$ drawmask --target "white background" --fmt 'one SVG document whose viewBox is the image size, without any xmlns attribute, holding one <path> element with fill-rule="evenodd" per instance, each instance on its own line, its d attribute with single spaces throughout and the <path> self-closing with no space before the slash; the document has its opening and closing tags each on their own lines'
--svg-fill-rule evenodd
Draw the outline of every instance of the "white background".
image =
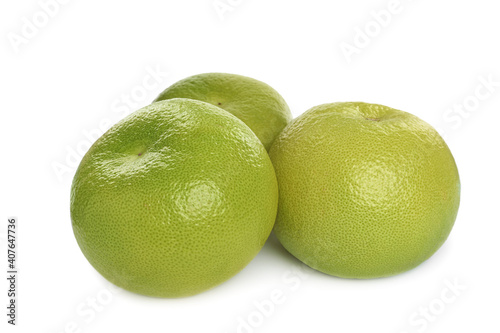
<svg viewBox="0 0 500 333">
<path fill-rule="evenodd" d="M 459 1 L 401 0 L 395 11 L 390 0 L 337 1 L 245 0 L 221 0 L 231 9 L 221 14 L 216 11 L 213 0 L 183 1 L 71 0 L 50 9 L 52 16 L 47 19 L 39 1 L 2 1 L 0 6 L 1 176 L 1 267 L 6 270 L 6 217 L 16 215 L 20 222 L 18 326 L 6 325 L 6 280 L 1 285 L 1 326 L 11 332 L 248 332 L 396 332 L 498 332 L 499 296 L 499 192 L 500 56 L 498 4 L 492 0 Z M 378 103 L 411 112 L 435 126 L 445 137 L 457 161 L 462 183 L 462 199 L 458 218 L 448 241 L 432 258 L 412 271 L 390 278 L 360 281 L 331 277 L 302 266 L 272 236 L 259 255 L 237 276 L 212 290 L 193 297 L 181 299 L 153 299 L 114 289 L 87 262 L 74 240 L 69 214 L 69 190 L 75 167 L 91 140 L 126 114 L 150 103 L 161 90 L 185 76 L 212 71 L 230 72 L 250 76 L 270 84 L 284 96 L 295 117 L 316 104 L 340 101 L 361 101 Z M 389 20 L 385 14 L 382 27 L 373 17 L 389 8 L 393 11 Z M 341 50 L 349 45 L 358 52 L 347 57 Z M 280 304 L 268 305 L 274 294 L 282 294 Z M 368 42 L 358 31 L 369 29 Z M 160 70 L 155 81 L 148 73 Z M 460 284 L 458 290 L 450 290 L 449 284 Z"/>
</svg>

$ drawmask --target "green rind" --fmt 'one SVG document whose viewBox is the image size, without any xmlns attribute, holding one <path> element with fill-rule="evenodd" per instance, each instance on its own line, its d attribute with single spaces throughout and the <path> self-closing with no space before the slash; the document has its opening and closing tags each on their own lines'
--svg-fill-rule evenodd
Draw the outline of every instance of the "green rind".
<svg viewBox="0 0 500 333">
<path fill-rule="evenodd" d="M 395 275 L 415 267 L 431 256 L 446 240 L 456 219 L 460 198 L 460 183 L 455 161 L 445 142 L 431 126 L 411 114 L 383 106 L 363 103 L 333 103 L 314 107 L 295 119 L 277 138 L 269 153 L 275 168 L 280 191 L 278 215 L 274 230 L 279 240 L 290 253 L 311 267 L 331 275 L 349 278 L 373 278 Z"/>
<path fill-rule="evenodd" d="M 273 168 L 266 151 L 253 132 L 242 122 L 232 115 L 207 103 L 183 98 L 154 103 L 132 114 L 114 126 L 95 143 L 84 157 L 74 177 L 71 192 L 71 218 L 75 236 L 82 251 L 93 267 L 107 279 L 120 287 L 136 293 L 159 297 L 179 297 L 193 295 L 213 287 L 230 278 L 247 265 L 263 246 L 273 227 L 277 206 L 277 184 Z"/>
<path fill-rule="evenodd" d="M 276 137 L 291 120 L 292 116 L 287 104 L 281 95 L 271 87 L 263 82 L 241 75 L 222 73 L 205 73 L 186 78 L 175 83 L 166 89 L 157 97 L 154 101 L 166 100 L 174 98 L 188 98 L 203 101 L 224 109 L 237 117 L 250 127 L 268 150 Z"/>
</svg>

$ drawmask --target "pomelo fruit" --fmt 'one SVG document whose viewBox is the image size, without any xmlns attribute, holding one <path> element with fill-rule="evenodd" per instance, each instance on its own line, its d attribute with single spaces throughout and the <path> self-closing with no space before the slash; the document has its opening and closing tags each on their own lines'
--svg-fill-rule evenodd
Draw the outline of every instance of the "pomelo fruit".
<svg viewBox="0 0 500 333">
<path fill-rule="evenodd" d="M 259 251 L 270 234 L 276 217 L 278 194 L 277 184 L 272 164 L 264 147 L 255 135 L 244 123 L 228 112 L 204 102 L 186 99 L 173 99 L 152 104 L 137 111 L 115 125 L 95 142 L 83 158 L 74 178 L 71 191 L 71 216 L 74 233 L 82 252 L 94 268 L 107 279 L 120 287 L 139 294 L 160 297 L 177 297 L 194 295 L 217 285 L 230 278 L 246 266 Z"/>
<path fill-rule="evenodd" d="M 204 101 L 224 109 L 237 117 L 250 127 L 268 150 L 276 137 L 292 118 L 288 105 L 280 94 L 266 83 L 244 76 L 225 73 L 205 73 L 186 78 L 175 83 L 166 89 L 157 97 L 155 101 L 165 100 L 173 98 L 186 98 Z"/>
<path fill-rule="evenodd" d="M 429 258 L 446 240 L 453 226 L 459 205 L 460 187 L 458 171 L 453 157 L 445 142 L 431 126 L 411 114 L 380 105 L 361 103 L 335 103 L 315 106 L 291 122 L 276 139 L 270 151 L 270 156 L 275 168 L 280 192 L 278 214 L 274 230 L 282 245 L 293 255 L 311 267 L 327 274 L 348 278 L 372 278 L 390 276 L 409 270 Z"/>
</svg>

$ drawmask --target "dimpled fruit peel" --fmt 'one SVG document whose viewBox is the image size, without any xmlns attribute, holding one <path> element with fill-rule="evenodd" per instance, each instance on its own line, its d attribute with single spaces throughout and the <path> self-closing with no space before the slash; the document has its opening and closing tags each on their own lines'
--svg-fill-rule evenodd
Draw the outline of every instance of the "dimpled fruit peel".
<svg viewBox="0 0 500 333">
<path fill-rule="evenodd" d="M 292 121 L 276 139 L 270 151 L 270 156 L 275 168 L 280 193 L 277 219 L 274 230 L 282 245 L 293 255 L 311 267 L 327 274 L 348 278 L 372 278 L 390 276 L 412 269 L 430 257 L 446 240 L 453 226 L 458 211 L 460 196 L 460 181 L 455 161 L 447 145 L 436 131 L 428 124 L 411 114 L 380 105 L 361 103 L 333 103 L 314 107 Z"/>
<path fill-rule="evenodd" d="M 83 253 L 94 268 L 107 279 L 120 287 L 139 294 L 160 297 L 177 297 L 193 295 L 213 287 L 232 277 L 250 262 L 263 246 L 272 229 L 277 212 L 278 190 L 274 170 L 265 148 L 254 133 L 241 120 L 229 113 L 208 103 L 187 99 L 177 98 L 154 103 L 135 112 L 118 123 L 98 139 L 83 158 L 74 178 L 71 191 L 71 216 L 74 234 Z"/>
<path fill-rule="evenodd" d="M 207 102 L 226 110 L 240 119 L 250 127 L 268 150 L 276 137 L 291 120 L 292 116 L 287 104 L 281 95 L 266 83 L 241 75 L 222 73 L 205 73 L 192 76 L 179 81 L 167 88 L 157 97 L 155 101 L 177 98 L 188 98 Z"/>
</svg>

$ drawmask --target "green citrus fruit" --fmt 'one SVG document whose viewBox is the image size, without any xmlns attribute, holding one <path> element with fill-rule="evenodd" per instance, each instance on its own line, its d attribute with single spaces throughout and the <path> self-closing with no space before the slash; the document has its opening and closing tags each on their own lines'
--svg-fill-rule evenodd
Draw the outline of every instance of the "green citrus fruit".
<svg viewBox="0 0 500 333">
<path fill-rule="evenodd" d="M 335 103 L 314 107 L 295 119 L 277 138 L 269 153 L 275 168 L 280 192 L 278 214 L 274 230 L 282 245 L 293 255 L 311 267 L 328 274 L 348 278 L 372 278 L 394 275 L 415 267 L 431 256 L 444 242 L 452 229 L 459 205 L 460 187 L 459 177 L 453 156 L 444 141 L 431 126 L 411 114 L 380 105 L 361 103 Z"/>
<path fill-rule="evenodd" d="M 155 101 L 165 100 L 173 98 L 186 98 L 204 101 L 219 107 L 233 114 L 250 127 L 268 150 L 276 137 L 292 118 L 288 105 L 279 93 L 267 84 L 251 78 L 239 75 L 223 73 L 206 73 L 189 77 L 175 83 L 160 94 Z"/>
<path fill-rule="evenodd" d="M 273 167 L 265 149 L 253 132 L 241 121 L 234 116 L 207 103 L 186 99 L 174 99 L 155 103 L 132 114 L 114 126 L 94 144 L 84 157 L 74 177 L 71 193 L 71 217 L 75 236 L 83 253 L 95 269 L 110 281 L 127 290 L 145 295 L 161 297 L 178 297 L 196 294 L 217 285 L 230 278 L 248 264 L 261 248 L 271 232 L 277 212 L 278 189 Z"/>
</svg>

